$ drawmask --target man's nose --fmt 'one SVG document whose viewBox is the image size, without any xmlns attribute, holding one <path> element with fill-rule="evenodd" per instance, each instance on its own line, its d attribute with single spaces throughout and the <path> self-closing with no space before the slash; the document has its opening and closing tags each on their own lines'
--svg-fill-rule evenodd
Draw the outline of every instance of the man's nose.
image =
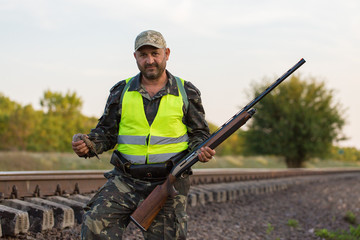
<svg viewBox="0 0 360 240">
<path fill-rule="evenodd" d="M 148 57 L 147 55 L 146 62 L 148 64 L 153 64 L 154 63 L 154 59 L 150 54 Z"/>
</svg>

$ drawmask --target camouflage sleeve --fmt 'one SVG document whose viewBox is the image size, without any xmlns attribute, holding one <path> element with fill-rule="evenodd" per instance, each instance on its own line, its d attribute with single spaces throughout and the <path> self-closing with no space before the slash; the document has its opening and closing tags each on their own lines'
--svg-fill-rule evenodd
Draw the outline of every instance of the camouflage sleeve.
<svg viewBox="0 0 360 240">
<path fill-rule="evenodd" d="M 90 139 L 95 143 L 95 148 L 97 153 L 100 154 L 105 151 L 111 150 L 116 146 L 117 140 L 119 124 L 121 117 L 120 100 L 121 94 L 123 90 L 126 83 L 125 81 L 121 81 L 115 85 L 110 91 L 103 114 L 99 120 L 97 126 L 93 129 L 91 131 L 88 135 Z"/>
<path fill-rule="evenodd" d="M 184 87 L 188 97 L 189 104 L 184 120 L 186 125 L 188 129 L 189 141 L 189 149 L 192 150 L 200 144 L 210 136 L 210 132 L 207 121 L 205 119 L 205 112 L 201 100 L 201 96 L 200 92 L 191 82 L 185 81 Z"/>
</svg>

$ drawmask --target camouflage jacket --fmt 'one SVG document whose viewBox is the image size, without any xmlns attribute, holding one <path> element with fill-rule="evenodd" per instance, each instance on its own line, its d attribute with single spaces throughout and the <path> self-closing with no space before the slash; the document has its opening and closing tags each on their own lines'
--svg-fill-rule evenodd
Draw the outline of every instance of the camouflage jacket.
<svg viewBox="0 0 360 240">
<path fill-rule="evenodd" d="M 117 139 L 119 130 L 119 124 L 121 120 L 121 110 L 120 98 L 126 83 L 124 79 L 112 87 L 103 114 L 99 120 L 96 128 L 92 129 L 89 135 L 90 139 L 95 143 L 97 153 L 100 154 L 105 151 L 113 149 L 117 143 Z M 183 108 L 184 113 L 183 122 L 187 127 L 189 139 L 189 149 L 191 150 L 205 140 L 210 136 L 208 124 L 205 119 L 205 115 L 200 96 L 200 92 L 192 83 L 185 81 L 184 86 L 188 99 L 189 104 L 187 109 Z M 137 91 L 141 94 L 143 98 L 145 113 L 150 126 L 156 115 L 162 95 L 163 96 L 167 94 L 179 95 L 175 77 L 170 72 L 166 71 L 169 80 L 164 88 L 159 91 L 152 99 L 140 83 L 141 74 L 136 75 L 130 86 L 128 91 Z"/>
</svg>

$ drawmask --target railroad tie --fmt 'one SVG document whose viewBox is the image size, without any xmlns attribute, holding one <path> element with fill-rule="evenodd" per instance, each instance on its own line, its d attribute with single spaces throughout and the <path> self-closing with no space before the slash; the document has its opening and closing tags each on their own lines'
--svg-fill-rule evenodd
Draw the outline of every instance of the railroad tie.
<svg viewBox="0 0 360 240">
<path fill-rule="evenodd" d="M 78 224 L 81 224 L 82 222 L 82 217 L 84 213 L 84 209 L 82 208 L 86 205 L 84 203 L 71 199 L 59 196 L 52 196 L 47 198 L 48 200 L 61 204 L 71 207 L 74 212 L 75 218 Z"/>
<path fill-rule="evenodd" d="M 4 235 L 15 236 L 19 234 L 20 233 L 27 233 L 29 228 L 29 220 L 28 213 L 20 210 L 9 207 L 4 205 L 0 205 L 0 209 L 1 227 Z"/>
<path fill-rule="evenodd" d="M 188 204 L 191 206 L 195 206 L 198 204 L 204 205 L 210 202 L 218 202 L 218 203 L 237 200 L 244 196 L 249 195 L 255 195 L 269 193 L 276 191 L 280 191 L 286 189 L 290 185 L 295 184 L 292 182 L 288 182 L 281 179 L 275 179 L 273 180 L 259 181 L 255 180 L 226 183 L 211 184 L 197 185 L 191 187 L 188 197 Z"/>
<path fill-rule="evenodd" d="M 90 201 L 91 197 L 89 196 L 87 196 L 79 194 L 73 194 L 75 195 L 70 195 L 69 198 L 76 201 L 86 204 Z"/>
<path fill-rule="evenodd" d="M 189 192 L 187 201 L 188 205 L 193 206 L 191 207 L 195 207 L 197 204 L 197 200 L 198 202 L 197 197 L 197 195 L 191 192 Z"/>
<path fill-rule="evenodd" d="M 61 204 L 48 200 L 40 198 L 25 198 L 26 201 L 30 202 L 47 207 L 52 209 L 54 214 L 54 227 L 58 228 L 59 229 L 63 229 L 67 227 L 73 227 L 74 225 L 74 212 L 72 208 L 68 206 Z"/>
<path fill-rule="evenodd" d="M 199 198 L 197 199 L 199 200 L 201 204 L 205 205 L 207 203 L 214 202 L 214 198 L 213 193 L 212 191 L 209 191 L 205 189 L 203 189 L 199 187 L 194 187 L 191 191 L 193 192 L 191 193 L 197 194 Z"/>
<path fill-rule="evenodd" d="M 46 208 L 46 207 L 29 202 L 23 201 L 16 199 L 6 199 L 1 202 L 1 204 L 23 211 L 28 212 L 30 225 L 29 230 L 29 231 L 34 232 L 42 232 L 40 231 L 51 229 L 54 225 L 54 218 L 52 209 Z"/>
<path fill-rule="evenodd" d="M 200 191 L 197 191 L 193 189 L 190 189 L 190 192 L 192 196 L 192 198 L 195 198 L 196 200 L 195 204 L 196 204 L 195 206 L 199 204 L 201 205 L 205 205 L 206 204 L 206 200 L 205 193 Z"/>
<path fill-rule="evenodd" d="M 217 203 L 224 202 L 225 202 L 227 198 L 227 189 L 223 188 L 219 188 L 218 185 L 219 184 L 210 184 L 206 185 L 200 185 L 195 187 L 198 189 L 202 189 L 203 191 L 207 191 L 212 193 L 214 203 L 215 202 L 219 202 Z"/>
</svg>

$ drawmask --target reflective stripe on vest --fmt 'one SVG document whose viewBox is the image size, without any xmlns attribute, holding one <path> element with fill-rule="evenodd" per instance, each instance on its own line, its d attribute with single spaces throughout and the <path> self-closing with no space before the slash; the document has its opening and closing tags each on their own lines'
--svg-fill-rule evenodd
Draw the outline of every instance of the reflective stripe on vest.
<svg viewBox="0 0 360 240">
<path fill-rule="evenodd" d="M 186 104 L 183 98 L 183 94 L 185 91 L 183 86 L 184 80 L 177 81 L 179 92 L 179 96 L 175 96 L 171 94 L 167 94 L 161 98 L 157 114 L 151 126 L 149 126 L 144 110 L 142 95 L 137 91 L 127 91 L 132 79 L 128 79 L 121 98 L 122 110 L 118 139 L 118 150 L 126 159 L 135 164 L 156 163 L 164 162 L 178 153 L 188 148 L 188 142 L 187 127 L 182 123 L 183 113 L 183 106 Z"/>
<path fill-rule="evenodd" d="M 159 145 L 164 144 L 172 144 L 176 143 L 187 142 L 188 141 L 188 137 L 187 134 L 184 135 L 177 138 L 166 137 L 152 136 L 150 140 L 150 144 L 152 145 L 159 144 Z M 118 138 L 118 143 L 125 144 L 129 144 L 146 145 L 146 136 L 139 136 L 123 135 L 119 135 Z"/>
</svg>

